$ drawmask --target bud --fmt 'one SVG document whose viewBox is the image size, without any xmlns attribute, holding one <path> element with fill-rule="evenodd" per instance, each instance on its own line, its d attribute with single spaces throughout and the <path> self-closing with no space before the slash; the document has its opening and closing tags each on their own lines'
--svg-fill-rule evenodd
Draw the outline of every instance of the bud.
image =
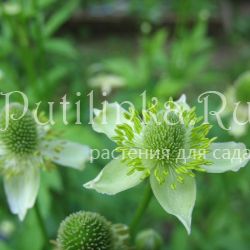
<svg viewBox="0 0 250 250">
<path fill-rule="evenodd" d="M 59 228 L 57 242 L 59 250 L 66 250 L 70 249 L 74 250 L 83 249 L 90 249 L 109 250 L 113 250 L 114 246 L 114 239 L 110 222 L 109 222 L 103 217 L 98 214 L 89 212 L 80 211 L 69 216 L 62 222 Z"/>
<path fill-rule="evenodd" d="M 151 229 L 147 229 L 147 230 L 142 231 L 137 235 L 136 240 L 136 250 L 160 250 L 163 245 L 163 241 L 161 236 L 155 231 Z"/>
<path fill-rule="evenodd" d="M 112 228 L 114 237 L 114 242 L 115 242 L 114 246 L 114 250 L 128 250 L 130 249 L 129 245 L 130 241 L 130 237 L 129 230 L 128 226 L 123 224 L 115 224 L 111 226 L 113 227 Z"/>
</svg>

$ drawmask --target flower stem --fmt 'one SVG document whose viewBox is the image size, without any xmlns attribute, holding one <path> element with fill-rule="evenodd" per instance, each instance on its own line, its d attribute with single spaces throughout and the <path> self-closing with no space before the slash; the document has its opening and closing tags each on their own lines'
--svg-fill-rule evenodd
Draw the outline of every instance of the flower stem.
<svg viewBox="0 0 250 250">
<path fill-rule="evenodd" d="M 49 238 L 46 228 L 45 224 L 43 220 L 39 206 L 38 201 L 35 204 L 34 209 L 35 207 L 35 212 L 40 229 L 44 239 L 44 245 L 47 246 L 49 242 Z"/>
<path fill-rule="evenodd" d="M 141 220 L 144 214 L 150 203 L 152 196 L 152 192 L 151 188 L 150 183 L 148 183 L 145 190 L 144 196 L 142 201 L 138 207 L 134 216 L 134 217 L 131 222 L 130 226 L 130 230 L 132 238 L 133 238 L 136 232 L 137 228 L 138 227 Z"/>
</svg>

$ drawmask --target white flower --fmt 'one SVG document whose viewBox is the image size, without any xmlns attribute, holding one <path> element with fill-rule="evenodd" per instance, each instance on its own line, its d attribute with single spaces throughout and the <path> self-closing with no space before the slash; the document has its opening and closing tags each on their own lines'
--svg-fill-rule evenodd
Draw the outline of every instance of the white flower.
<svg viewBox="0 0 250 250">
<path fill-rule="evenodd" d="M 156 105 L 152 105 L 148 110 L 143 112 L 141 117 L 132 110 L 128 112 L 121 107 L 116 103 L 109 104 L 105 110 L 100 111 L 96 111 L 96 116 L 94 120 L 93 129 L 98 132 L 102 132 L 115 141 L 118 145 L 116 150 L 121 153 L 119 157 L 110 161 L 103 169 L 96 178 L 84 185 L 87 189 L 94 189 L 98 192 L 113 195 L 133 187 L 141 183 L 144 179 L 149 178 L 152 190 L 156 198 L 165 211 L 177 217 L 183 224 L 189 234 L 191 230 L 191 217 L 196 198 L 196 193 L 195 172 L 221 173 L 227 171 L 237 171 L 248 163 L 248 152 L 245 156 L 245 145 L 241 143 L 230 142 L 226 143 L 213 143 L 215 138 L 209 139 L 207 135 L 211 127 L 209 124 L 201 124 L 201 119 L 196 117 L 194 108 L 191 109 L 186 102 L 186 97 L 183 95 L 178 101 L 174 102 L 171 99 L 166 107 L 161 108 Z M 226 148 L 228 154 L 234 153 L 235 150 L 238 151 L 238 158 L 234 159 L 222 157 Z M 108 123 L 102 124 L 104 116 Z M 118 115 L 123 119 L 116 119 Z"/>
<path fill-rule="evenodd" d="M 108 95 L 113 90 L 111 89 L 123 87 L 125 84 L 124 79 L 118 76 L 109 74 L 100 74 L 98 75 L 93 77 L 89 79 L 88 83 L 90 87 L 96 88 L 97 87 L 101 88 L 102 92 L 107 94 Z"/>
<path fill-rule="evenodd" d="M 86 162 L 89 159 L 90 151 L 89 147 L 79 144 L 64 140 L 55 139 L 50 129 L 46 126 L 42 126 L 37 124 L 32 113 L 28 111 L 22 116 L 23 110 L 23 106 L 16 103 L 11 104 L 2 111 L 0 121 L 2 131 L 0 133 L 0 174 L 3 175 L 4 181 L 4 187 L 10 209 L 11 209 L 12 213 L 17 214 L 20 220 L 23 220 L 27 212 L 27 210 L 33 207 L 38 193 L 40 182 L 40 167 L 46 167 L 49 162 L 53 162 L 63 166 L 71 167 L 76 169 L 83 170 Z M 6 112 L 9 112 L 10 119 L 7 119 Z M 6 125 L 7 129 L 3 130 Z"/>
<path fill-rule="evenodd" d="M 229 134 L 233 135 L 236 138 L 238 138 L 246 134 L 247 132 L 248 126 L 249 124 L 245 122 L 248 120 L 249 113 L 248 110 L 249 109 L 247 105 L 239 105 L 239 106 L 237 109 L 236 117 L 232 116 L 232 117 L 230 120 L 230 127 Z"/>
</svg>

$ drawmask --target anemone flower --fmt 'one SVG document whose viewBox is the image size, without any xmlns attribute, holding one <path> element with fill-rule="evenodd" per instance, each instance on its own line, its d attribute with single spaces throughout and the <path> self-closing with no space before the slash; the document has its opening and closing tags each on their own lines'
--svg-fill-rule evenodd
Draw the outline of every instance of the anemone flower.
<svg viewBox="0 0 250 250">
<path fill-rule="evenodd" d="M 3 177 L 4 183 L 4 188 L 10 209 L 12 213 L 17 214 L 20 220 L 24 219 L 28 209 L 33 207 L 37 197 L 40 184 L 40 169 L 50 166 L 52 162 L 60 165 L 74 168 L 80 170 L 84 169 L 85 162 L 89 159 L 90 151 L 89 147 L 79 144 L 64 140 L 57 139 L 53 134 L 52 130 L 47 126 L 43 126 L 37 123 L 33 113 L 29 111 L 23 114 L 24 108 L 21 104 L 13 103 L 5 107 L 1 113 L 0 122 L 1 126 L 0 139 L 0 173 Z"/>
<path fill-rule="evenodd" d="M 214 143 L 215 138 L 207 138 L 211 125 L 203 123 L 201 117 L 197 117 L 194 108 L 190 108 L 186 101 L 184 94 L 179 100 L 174 102 L 171 98 L 163 107 L 154 103 L 148 109 L 143 111 L 141 116 L 133 109 L 126 111 L 117 103 L 106 104 L 104 110 L 95 110 L 96 115 L 93 121 L 93 129 L 98 132 L 104 133 L 117 144 L 116 151 L 120 153 L 119 156 L 111 160 L 102 170 L 96 178 L 85 184 L 85 188 L 92 189 L 104 194 L 113 195 L 133 187 L 139 184 L 144 180 L 148 178 L 154 195 L 165 211 L 177 217 L 184 225 L 189 234 L 191 230 L 191 220 L 196 198 L 196 191 L 195 172 L 222 173 L 228 171 L 237 171 L 247 164 L 249 156 L 244 144 L 232 142 L 220 143 Z"/>
</svg>

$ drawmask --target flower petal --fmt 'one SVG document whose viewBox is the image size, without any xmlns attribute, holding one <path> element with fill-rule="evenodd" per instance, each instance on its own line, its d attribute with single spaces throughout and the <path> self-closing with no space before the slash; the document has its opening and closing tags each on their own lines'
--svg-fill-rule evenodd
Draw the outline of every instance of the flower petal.
<svg viewBox="0 0 250 250">
<path fill-rule="evenodd" d="M 84 185 L 85 188 L 89 189 L 93 189 L 100 193 L 112 195 L 114 195 L 118 193 L 133 187 L 137 185 L 142 181 L 143 173 L 138 171 L 130 175 L 127 175 L 129 169 L 127 165 L 125 163 L 121 162 L 121 157 L 114 159 L 107 164 L 95 179 L 85 184 Z"/>
<path fill-rule="evenodd" d="M 176 104 L 183 108 L 185 110 L 190 110 L 190 106 L 187 104 L 186 100 L 186 96 L 184 93 L 176 102 Z"/>
<path fill-rule="evenodd" d="M 12 213 L 17 214 L 20 220 L 23 220 L 27 212 L 27 210 L 33 207 L 38 193 L 40 182 L 40 177 L 39 168 L 31 166 L 31 167 L 27 166 L 27 169 L 21 174 L 15 175 L 11 177 L 4 177 L 4 185 L 5 191 L 10 209 Z"/>
<path fill-rule="evenodd" d="M 192 212 L 194 207 L 196 197 L 196 188 L 195 179 L 189 176 L 185 176 L 184 183 L 177 183 L 176 189 L 171 189 L 171 184 L 176 182 L 176 177 L 174 173 L 170 173 L 166 178 L 166 180 L 163 184 L 159 184 L 154 175 L 152 174 L 150 178 L 151 187 L 156 198 L 165 211 L 175 216 L 182 222 L 186 229 L 189 235 L 191 231 Z"/>
<path fill-rule="evenodd" d="M 42 144 L 42 155 L 47 158 L 58 164 L 63 166 L 70 167 L 80 170 L 83 170 L 85 166 L 85 162 L 89 160 L 90 158 L 90 148 L 87 146 L 78 143 L 74 143 L 69 141 L 63 140 L 51 140 L 53 141 L 48 141 Z"/>
<path fill-rule="evenodd" d="M 234 137 L 238 138 L 246 134 L 247 132 L 247 127 L 248 127 L 245 123 L 245 125 L 237 123 L 238 122 L 234 121 L 234 120 L 232 117 L 230 124 L 231 130 L 230 128 L 229 134 L 233 135 Z"/>
<path fill-rule="evenodd" d="M 227 142 L 225 143 L 213 143 L 211 146 L 211 152 L 207 155 L 207 159 L 212 161 L 213 163 L 212 165 L 204 166 L 202 166 L 207 172 L 212 173 L 222 173 L 228 171 L 232 171 L 236 172 L 237 171 L 248 163 L 249 159 L 249 155 L 246 151 L 246 146 L 242 143 L 231 142 Z"/>
<path fill-rule="evenodd" d="M 95 109 L 94 113 L 96 114 L 95 118 L 94 118 L 92 126 L 95 131 L 100 133 L 104 133 L 110 138 L 111 138 L 116 135 L 115 134 L 115 129 L 117 125 L 124 123 L 127 121 L 124 117 L 123 114 L 125 113 L 125 109 L 124 109 L 116 102 L 112 103 L 106 103 L 103 110 L 97 110 Z"/>
</svg>

